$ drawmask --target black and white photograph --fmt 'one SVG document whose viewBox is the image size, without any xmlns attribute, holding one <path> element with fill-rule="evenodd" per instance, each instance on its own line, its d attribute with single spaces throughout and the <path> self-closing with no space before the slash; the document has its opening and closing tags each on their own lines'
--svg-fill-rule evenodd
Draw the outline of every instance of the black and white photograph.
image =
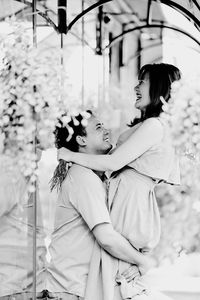
<svg viewBox="0 0 200 300">
<path fill-rule="evenodd" d="M 200 0 L 0 0 L 0 300 L 200 300 Z"/>
</svg>

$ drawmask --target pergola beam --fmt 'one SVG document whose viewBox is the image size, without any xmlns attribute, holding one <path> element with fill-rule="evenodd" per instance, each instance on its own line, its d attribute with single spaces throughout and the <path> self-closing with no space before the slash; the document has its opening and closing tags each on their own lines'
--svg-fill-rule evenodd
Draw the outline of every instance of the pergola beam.
<svg viewBox="0 0 200 300">
<path fill-rule="evenodd" d="M 185 31 L 181 29 L 168 25 L 166 25 L 162 23 L 163 24 L 146 24 L 141 26 L 137 26 L 124 31 L 120 34 L 114 37 L 111 41 L 103 50 L 110 48 L 112 46 L 122 38 L 123 36 L 135 31 L 140 30 L 147 28 L 165 28 L 179 32 L 187 36 L 194 41 L 200 46 L 200 41 L 199 41 L 191 35 Z"/>
</svg>

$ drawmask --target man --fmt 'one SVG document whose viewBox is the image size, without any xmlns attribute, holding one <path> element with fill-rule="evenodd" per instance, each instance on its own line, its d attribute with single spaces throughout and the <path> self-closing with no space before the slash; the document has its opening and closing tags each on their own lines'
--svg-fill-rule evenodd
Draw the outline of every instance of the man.
<svg viewBox="0 0 200 300">
<path fill-rule="evenodd" d="M 55 220 L 55 226 L 49 250 L 51 257 L 51 261 L 46 270 L 43 285 L 43 290 L 47 290 L 46 294 L 51 298 L 66 300 L 75 300 L 82 299 L 84 296 L 91 257 L 95 240 L 108 252 L 119 259 L 134 263 L 140 264 L 144 256 L 135 250 L 129 243 L 129 242 L 113 229 L 106 205 L 106 194 L 104 186 L 99 176 L 91 170 L 75 164 L 69 170 L 67 176 L 62 182 L 60 192 L 58 198 Z M 72 137 L 68 142 L 68 130 L 58 127 L 56 133 L 57 146 L 61 147 L 65 146 L 71 150 L 93 154 L 105 154 L 112 148 L 109 138 L 109 134 L 100 121 L 90 112 L 88 112 L 89 116 L 86 127 L 83 126 L 83 117 L 80 115 L 72 119 L 68 125 L 73 129 L 73 133 Z"/>
</svg>

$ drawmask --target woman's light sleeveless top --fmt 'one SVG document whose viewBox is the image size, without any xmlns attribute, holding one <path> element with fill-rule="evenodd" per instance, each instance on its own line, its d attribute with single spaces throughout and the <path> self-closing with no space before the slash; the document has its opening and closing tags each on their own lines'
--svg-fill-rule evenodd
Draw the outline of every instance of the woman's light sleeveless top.
<svg viewBox="0 0 200 300">
<path fill-rule="evenodd" d="M 163 126 L 164 133 L 161 141 L 149 149 L 134 161 L 128 164 L 128 166 L 133 168 L 140 173 L 148 176 L 155 179 L 162 180 L 167 183 L 174 184 L 180 184 L 180 178 L 179 161 L 175 152 L 175 148 L 173 146 L 169 128 L 166 120 L 164 120 L 161 118 L 157 118 Z M 134 130 L 138 128 L 142 124 L 138 124 L 129 131 L 125 132 L 120 138 L 118 142 L 118 145 L 124 142 L 131 135 Z"/>
</svg>

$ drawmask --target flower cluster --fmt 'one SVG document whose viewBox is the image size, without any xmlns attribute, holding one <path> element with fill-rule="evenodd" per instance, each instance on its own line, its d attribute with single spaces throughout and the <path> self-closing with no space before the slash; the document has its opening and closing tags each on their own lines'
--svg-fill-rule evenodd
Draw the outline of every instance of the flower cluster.
<svg viewBox="0 0 200 300">
<path fill-rule="evenodd" d="M 161 214 L 162 224 L 162 237 L 157 249 L 157 256 L 160 256 L 161 262 L 164 257 L 173 258 L 182 251 L 190 252 L 199 251 L 200 247 L 199 238 L 200 226 L 199 228 L 200 212 L 200 188 L 199 184 L 200 176 L 200 104 L 200 88 L 199 84 L 200 78 L 200 74 L 193 76 L 184 78 L 179 81 L 172 84 L 171 97 L 168 105 L 164 104 L 164 112 L 161 116 L 168 120 L 171 130 L 173 141 L 179 155 L 180 159 L 181 186 L 177 188 L 165 185 L 157 187 L 157 197 Z"/>
<path fill-rule="evenodd" d="M 67 86 L 67 79 L 60 63 L 60 54 L 58 50 L 54 50 L 42 51 L 32 46 L 29 34 L 27 32 L 27 27 L 24 23 L 12 22 L 10 25 L 12 31 L 5 36 L 1 37 L 0 49 L 2 54 L 0 66 L 0 129 L 4 136 L 5 153 L 13 158 L 19 166 L 24 175 L 29 179 L 30 184 L 29 191 L 34 192 L 35 183 L 38 175 L 37 164 L 37 146 L 43 149 L 53 146 L 54 141 L 53 132 L 57 123 L 58 118 L 69 109 L 69 104 L 66 97 L 63 93 L 63 86 Z"/>
<path fill-rule="evenodd" d="M 80 114 L 82 116 L 82 120 L 80 121 L 82 126 L 86 127 L 88 123 L 88 119 L 89 119 L 91 115 L 86 111 L 80 111 L 80 113 L 77 106 L 77 109 L 72 109 L 66 114 L 62 115 L 59 119 L 58 124 L 57 122 L 57 127 L 63 127 L 67 128 L 69 135 L 67 139 L 67 143 L 70 140 L 74 132 L 73 128 L 71 127 L 69 123 L 73 122 L 74 127 L 79 125 L 79 122 L 76 117 Z"/>
<path fill-rule="evenodd" d="M 169 102 L 169 106 L 165 110 L 164 117 L 168 118 L 171 128 L 176 148 L 182 153 L 186 154 L 190 159 L 195 160 L 197 164 L 199 162 L 200 144 L 200 107 L 199 103 L 200 93 L 200 85 L 199 87 L 200 74 L 198 75 L 184 78 L 177 82 L 172 83 L 172 87 L 171 98 Z"/>
</svg>

